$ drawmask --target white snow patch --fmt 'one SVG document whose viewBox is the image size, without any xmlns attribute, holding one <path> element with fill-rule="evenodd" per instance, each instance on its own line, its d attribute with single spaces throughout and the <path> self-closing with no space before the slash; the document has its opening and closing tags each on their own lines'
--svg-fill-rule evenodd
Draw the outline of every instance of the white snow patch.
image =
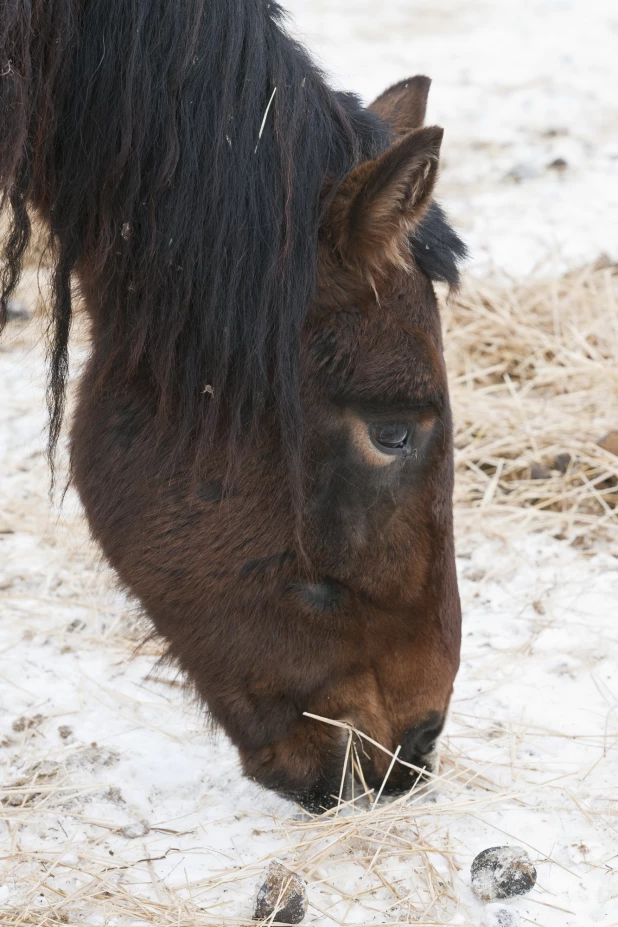
<svg viewBox="0 0 618 927">
<path fill-rule="evenodd" d="M 618 77 L 618 18 L 613 0 L 425 0 L 387 0 L 378 4 L 371 0 L 290 0 L 283 5 L 292 13 L 292 29 L 313 51 L 341 89 L 358 91 L 368 103 L 392 83 L 421 72 L 433 78 L 427 122 L 444 126 L 443 167 L 438 193 L 471 247 L 474 271 L 482 274 L 491 268 L 520 277 L 534 270 L 557 271 L 573 263 L 595 260 L 603 251 L 618 259 Z M 509 172 L 523 165 L 525 177 L 518 184 L 509 179 Z M 568 162 L 563 171 L 550 167 L 558 158 Z"/>
</svg>

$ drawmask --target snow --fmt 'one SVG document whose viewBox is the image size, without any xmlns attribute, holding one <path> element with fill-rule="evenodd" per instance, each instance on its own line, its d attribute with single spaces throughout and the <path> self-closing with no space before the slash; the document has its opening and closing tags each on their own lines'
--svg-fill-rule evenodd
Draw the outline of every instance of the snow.
<svg viewBox="0 0 618 927">
<path fill-rule="evenodd" d="M 162 905 L 187 896 L 220 917 L 250 917 L 256 886 L 271 856 L 293 870 L 302 856 L 298 809 L 241 777 L 236 754 L 224 736 L 213 734 L 172 670 L 155 667 L 158 652 L 131 623 L 131 606 L 115 589 L 90 543 L 76 500 L 69 494 L 62 510 L 50 506 L 44 448 L 43 349 L 15 326 L 0 352 L 0 761 L 3 781 L 15 788 L 0 824 L 0 911 L 57 904 L 59 891 L 79 893 L 86 868 L 105 887 L 153 898 Z M 445 766 L 471 778 L 470 796 L 485 795 L 477 810 L 461 811 L 446 788 L 422 826 L 445 853 L 430 856 L 436 872 L 453 880 L 455 900 L 445 904 L 439 924 L 479 924 L 490 916 L 470 889 L 470 863 L 483 848 L 503 844 L 525 846 L 537 869 L 539 882 L 530 895 L 508 903 L 524 922 L 551 927 L 610 927 L 618 923 L 618 839 L 616 825 L 618 762 L 618 559 L 596 545 L 575 549 L 547 535 L 517 533 L 494 518 L 458 528 L 458 563 L 465 620 L 462 663 L 444 747 Z M 399 78 L 424 71 L 434 78 L 429 119 L 447 126 L 440 196 L 473 248 L 473 272 L 485 273 L 489 266 L 514 276 L 618 254 L 618 111 L 616 102 L 618 6 L 598 0 L 542 0 L 489 2 L 454 0 L 289 0 L 295 31 L 310 45 L 339 86 L 357 90 L 368 100 Z M 380 884 L 367 895 L 364 868 L 343 852 L 308 877 L 309 922 L 326 925 L 413 921 L 407 904 L 394 909 L 392 892 Z M 386 870 L 401 899 L 413 894 L 418 880 L 408 864 L 391 855 Z M 105 899 L 93 910 L 83 903 L 89 925 L 106 922 Z M 569 163 L 562 173 L 546 167 L 559 156 Z M 521 182 L 505 179 L 514 169 Z"/>
<path fill-rule="evenodd" d="M 421 72 L 433 79 L 427 120 L 446 127 L 440 195 L 471 246 L 474 270 L 481 273 L 496 269 L 518 277 L 537 269 L 550 271 L 584 260 L 594 260 L 603 252 L 618 257 L 618 126 L 616 49 L 618 41 L 618 7 L 610 0 L 421 0 L 382 0 L 293 0 L 284 5 L 293 13 L 293 32 L 308 43 L 338 87 L 357 90 L 367 103 L 397 80 Z M 547 167 L 559 157 L 568 162 L 564 172 Z M 519 184 L 507 177 L 512 170 L 525 174 Z"/>
<path fill-rule="evenodd" d="M 503 904 L 493 903 L 486 906 L 483 915 L 482 927 L 517 927 L 520 922 L 517 912 Z"/>
</svg>

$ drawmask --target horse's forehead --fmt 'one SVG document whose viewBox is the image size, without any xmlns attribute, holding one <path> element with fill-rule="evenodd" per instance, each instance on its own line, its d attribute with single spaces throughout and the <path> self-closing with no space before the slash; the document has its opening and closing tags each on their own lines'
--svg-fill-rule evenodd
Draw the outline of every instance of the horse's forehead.
<svg viewBox="0 0 618 927">
<path fill-rule="evenodd" d="M 343 313 L 325 322 L 325 328 L 317 332 L 311 348 L 306 387 L 308 396 L 319 394 L 325 398 L 350 405 L 374 402 L 387 409 L 389 405 L 422 402 L 440 405 L 447 390 L 439 328 L 432 324 L 427 314 L 411 314 L 382 305 L 379 311 L 368 313 Z"/>
<path fill-rule="evenodd" d="M 439 336 L 433 331 L 412 321 L 403 321 L 398 318 L 370 339 L 358 346 L 356 378 L 360 381 L 366 380 L 368 386 L 388 397 L 393 391 L 412 394 L 418 389 L 420 384 L 442 386 L 443 376 L 443 366 Z"/>
<path fill-rule="evenodd" d="M 364 312 L 365 328 L 368 334 L 384 339 L 385 343 L 396 341 L 413 342 L 421 336 L 429 337 L 431 341 L 438 343 L 440 339 L 441 322 L 438 304 L 432 284 L 421 273 L 413 271 L 405 280 L 401 282 L 383 297 L 376 297 L 373 293 L 368 300 Z"/>
</svg>

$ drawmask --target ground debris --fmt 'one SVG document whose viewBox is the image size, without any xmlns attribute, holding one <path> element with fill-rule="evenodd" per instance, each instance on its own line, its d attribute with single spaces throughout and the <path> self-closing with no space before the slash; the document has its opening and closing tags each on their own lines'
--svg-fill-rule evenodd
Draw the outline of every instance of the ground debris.
<svg viewBox="0 0 618 927">
<path fill-rule="evenodd" d="M 36 785 L 43 780 L 50 780 L 55 778 L 60 768 L 60 764 L 45 760 L 35 764 L 22 776 L 5 787 L 6 793 L 0 800 L 1 803 L 9 807 L 21 807 L 30 804 L 40 797 L 41 792 L 36 790 Z"/>
<path fill-rule="evenodd" d="M 519 927 L 520 921 L 518 913 L 514 910 L 500 903 L 491 903 L 486 906 L 483 913 L 482 927 Z"/>
<path fill-rule="evenodd" d="M 568 162 L 565 158 L 561 157 L 557 157 L 547 164 L 547 169 L 555 171 L 561 173 L 565 171 L 568 167 Z"/>
<path fill-rule="evenodd" d="M 19 733 L 39 726 L 45 719 L 42 714 L 37 714 L 30 718 L 22 716 L 13 722 L 12 729 L 14 732 Z"/>
<path fill-rule="evenodd" d="M 145 836 L 150 832 L 150 825 L 145 821 L 135 821 L 123 827 L 119 832 L 124 837 L 128 839 L 134 839 Z"/>
<path fill-rule="evenodd" d="M 599 443 L 600 447 L 605 450 L 618 457 L 618 431 L 611 431 L 603 437 Z"/>
</svg>

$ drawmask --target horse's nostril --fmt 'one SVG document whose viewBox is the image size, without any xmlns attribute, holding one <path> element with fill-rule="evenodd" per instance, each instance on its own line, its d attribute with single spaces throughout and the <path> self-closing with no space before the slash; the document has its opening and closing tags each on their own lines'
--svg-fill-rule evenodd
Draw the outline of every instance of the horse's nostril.
<svg viewBox="0 0 618 927">
<path fill-rule="evenodd" d="M 424 720 L 415 726 L 407 730 L 403 735 L 400 756 L 404 761 L 415 763 L 433 751 L 436 742 L 444 725 L 444 716 L 442 712 L 435 711 L 428 714 Z"/>
</svg>

